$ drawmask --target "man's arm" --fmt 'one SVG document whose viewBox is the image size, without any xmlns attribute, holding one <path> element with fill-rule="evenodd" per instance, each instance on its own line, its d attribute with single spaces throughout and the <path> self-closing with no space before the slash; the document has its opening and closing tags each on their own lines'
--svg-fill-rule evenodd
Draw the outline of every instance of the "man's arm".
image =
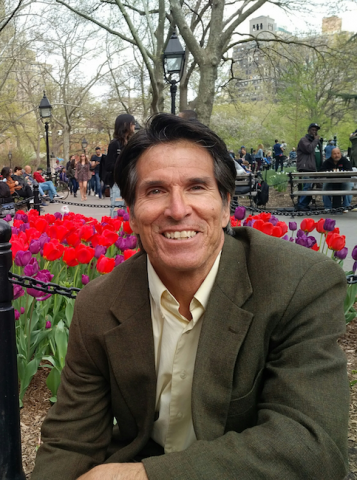
<svg viewBox="0 0 357 480">
<path fill-rule="evenodd" d="M 303 153 L 307 154 L 310 154 L 314 152 L 315 152 L 316 147 L 320 140 L 320 136 L 316 136 L 314 140 L 310 142 L 308 139 L 309 138 L 304 137 L 300 140 L 298 149 L 299 148 Z"/>
<path fill-rule="evenodd" d="M 349 393 L 345 357 L 336 341 L 344 331 L 343 301 L 346 293 L 346 281 L 342 269 L 326 260 L 312 266 L 302 279 L 292 295 L 287 295 L 287 305 L 284 315 L 270 337 L 265 369 L 263 390 L 258 401 L 257 421 L 255 426 L 238 433 L 231 431 L 212 441 L 198 441 L 182 452 L 144 459 L 143 461 L 149 480 L 170 480 L 194 478 L 236 478 L 240 480 L 299 480 L 303 479 L 326 480 L 342 480 L 347 472 L 347 438 Z M 283 288 L 282 295 L 286 295 L 288 290 Z"/>
</svg>

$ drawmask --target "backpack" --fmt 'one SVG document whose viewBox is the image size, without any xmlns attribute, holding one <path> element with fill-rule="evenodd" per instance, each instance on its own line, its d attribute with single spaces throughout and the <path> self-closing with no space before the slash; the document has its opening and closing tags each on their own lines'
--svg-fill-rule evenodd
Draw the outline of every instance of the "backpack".
<svg viewBox="0 0 357 480">
<path fill-rule="evenodd" d="M 257 205 L 257 206 L 266 205 L 269 199 L 269 186 L 266 182 L 262 180 L 258 188 L 257 195 L 254 199 Z"/>
</svg>

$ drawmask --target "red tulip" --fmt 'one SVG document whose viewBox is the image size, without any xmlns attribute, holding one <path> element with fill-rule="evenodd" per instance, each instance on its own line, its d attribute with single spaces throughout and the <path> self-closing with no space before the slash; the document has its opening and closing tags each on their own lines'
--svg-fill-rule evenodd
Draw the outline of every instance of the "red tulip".
<svg viewBox="0 0 357 480">
<path fill-rule="evenodd" d="M 77 260 L 82 264 L 87 264 L 93 259 L 95 250 L 92 248 L 88 246 L 82 245 L 84 244 L 80 244 L 76 247 L 75 252 L 76 250 Z"/>
<path fill-rule="evenodd" d="M 73 267 L 78 265 L 77 257 L 76 252 L 74 248 L 69 247 L 65 249 L 63 257 L 63 261 L 70 267 Z"/>
<path fill-rule="evenodd" d="M 325 219 L 320 219 L 316 224 L 316 228 L 317 232 L 321 234 L 326 233 L 325 229 L 322 227 L 324 227 Z"/>
<path fill-rule="evenodd" d="M 54 261 L 62 257 L 64 250 L 64 246 L 60 244 L 57 240 L 52 240 L 44 245 L 43 252 L 43 256 L 46 260 L 53 261 Z"/>
<path fill-rule="evenodd" d="M 106 229 L 102 232 L 102 238 L 103 236 L 106 240 L 106 243 L 102 243 L 102 245 L 107 246 L 107 247 L 112 245 L 118 240 L 119 236 L 116 232 Z"/>
<path fill-rule="evenodd" d="M 265 222 L 261 219 L 259 219 L 254 221 L 253 228 L 258 229 L 256 230 L 262 231 L 263 226 Z"/>
<path fill-rule="evenodd" d="M 12 255 L 13 259 L 14 259 L 18 251 L 24 251 L 28 250 L 28 246 L 25 242 L 18 238 L 16 239 L 11 239 L 11 245 Z"/>
<path fill-rule="evenodd" d="M 123 252 L 124 260 L 127 260 L 128 259 L 137 253 L 137 251 L 136 250 L 128 249 Z"/>
<path fill-rule="evenodd" d="M 98 272 L 103 274 L 110 273 L 113 269 L 115 266 L 115 259 L 113 258 L 108 258 L 103 255 L 98 259 L 97 264 L 97 268 Z"/>
<path fill-rule="evenodd" d="M 31 228 L 26 229 L 25 233 L 27 238 L 27 241 L 30 242 L 30 240 L 34 239 L 38 239 L 41 235 L 41 232 L 39 231 L 35 228 L 29 227 Z"/>
<path fill-rule="evenodd" d="M 123 225 L 123 229 L 125 233 L 130 234 L 134 233 L 133 232 L 130 226 L 130 225 L 129 221 L 124 221 L 122 225 Z"/>
<path fill-rule="evenodd" d="M 310 248 L 315 251 L 319 251 L 319 247 L 317 243 L 316 243 Z"/>
<path fill-rule="evenodd" d="M 264 233 L 268 235 L 272 235 L 273 231 L 273 224 L 272 224 L 269 222 L 265 222 L 261 227 L 262 228 L 260 230 Z M 257 222 L 257 220 L 254 224 L 254 228 Z"/>
<path fill-rule="evenodd" d="M 303 220 L 302 221 L 300 225 L 300 229 L 306 232 L 311 232 L 314 230 L 315 226 L 315 221 L 311 218 L 307 218 Z"/>
<path fill-rule="evenodd" d="M 326 238 L 326 242 L 330 250 L 338 251 L 345 247 L 345 237 L 344 235 L 340 235 L 337 233 L 330 232 L 327 236 Z"/>
<path fill-rule="evenodd" d="M 80 238 L 78 234 L 79 233 L 73 232 L 69 234 L 66 239 L 68 244 L 71 246 L 75 247 L 81 243 L 81 242 Z"/>
<path fill-rule="evenodd" d="M 282 236 L 283 235 L 288 232 L 288 227 L 286 223 L 282 221 L 278 221 L 276 225 L 276 226 L 281 228 L 282 232 Z"/>
<path fill-rule="evenodd" d="M 91 237 L 93 236 L 94 232 L 93 226 L 91 225 L 83 225 L 83 227 L 81 229 L 79 234 L 82 241 L 88 242 Z"/>
<path fill-rule="evenodd" d="M 34 222 L 34 226 L 40 233 L 44 233 L 47 227 L 48 227 L 48 223 L 47 222 L 43 217 L 38 217 Z"/>
<path fill-rule="evenodd" d="M 281 226 L 280 226 L 277 225 L 273 227 L 272 236 L 279 238 L 283 236 L 284 234 L 282 229 Z"/>
</svg>

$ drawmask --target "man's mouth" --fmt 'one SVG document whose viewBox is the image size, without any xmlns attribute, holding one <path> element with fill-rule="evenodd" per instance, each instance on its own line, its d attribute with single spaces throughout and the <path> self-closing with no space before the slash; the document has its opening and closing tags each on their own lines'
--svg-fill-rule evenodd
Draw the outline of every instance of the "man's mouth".
<svg viewBox="0 0 357 480">
<path fill-rule="evenodd" d="M 164 232 L 163 235 L 165 238 L 177 240 L 183 240 L 188 239 L 193 237 L 198 233 L 195 231 L 177 231 L 173 232 Z"/>
</svg>

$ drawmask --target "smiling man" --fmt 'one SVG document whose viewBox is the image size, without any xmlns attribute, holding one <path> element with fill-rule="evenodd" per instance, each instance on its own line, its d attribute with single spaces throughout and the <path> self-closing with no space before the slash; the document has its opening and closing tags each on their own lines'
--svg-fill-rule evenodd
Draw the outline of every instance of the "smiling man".
<svg viewBox="0 0 357 480">
<path fill-rule="evenodd" d="M 31 480 L 146 480 L 237 479 L 252 480 L 343 479 L 347 471 L 348 387 L 345 358 L 336 341 L 344 330 L 343 302 L 347 283 L 342 270 L 325 256 L 282 240 L 269 237 L 252 228 L 229 229 L 229 203 L 235 184 L 235 166 L 223 142 L 204 125 L 161 113 L 130 140 L 120 155 L 116 170 L 116 180 L 130 211 L 131 226 L 140 239 L 141 251 L 109 274 L 89 283 L 78 296 L 70 332 L 68 352 L 56 403 L 45 420 L 42 431 L 42 443 Z"/>
</svg>

